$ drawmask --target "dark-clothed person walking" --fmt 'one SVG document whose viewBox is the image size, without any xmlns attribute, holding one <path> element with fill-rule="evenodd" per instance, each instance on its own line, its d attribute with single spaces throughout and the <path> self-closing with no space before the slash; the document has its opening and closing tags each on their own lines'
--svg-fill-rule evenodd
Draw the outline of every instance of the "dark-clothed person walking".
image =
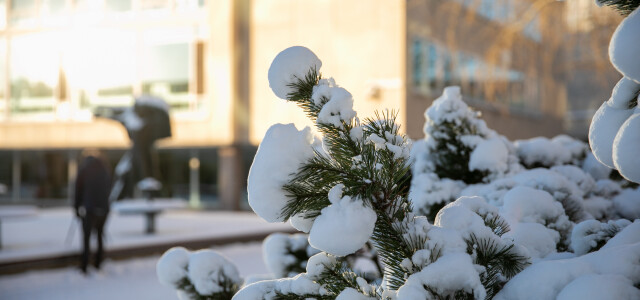
<svg viewBox="0 0 640 300">
<path fill-rule="evenodd" d="M 90 253 L 90 242 L 92 233 L 95 232 L 97 236 L 98 247 L 94 263 L 94 266 L 99 269 L 104 255 L 103 242 L 103 230 L 109 211 L 109 197 L 111 185 L 111 173 L 107 163 L 102 154 L 96 150 L 83 151 L 83 158 L 77 175 L 74 206 L 77 216 L 82 220 L 83 234 L 83 251 L 81 261 L 81 270 L 86 274 Z"/>
</svg>

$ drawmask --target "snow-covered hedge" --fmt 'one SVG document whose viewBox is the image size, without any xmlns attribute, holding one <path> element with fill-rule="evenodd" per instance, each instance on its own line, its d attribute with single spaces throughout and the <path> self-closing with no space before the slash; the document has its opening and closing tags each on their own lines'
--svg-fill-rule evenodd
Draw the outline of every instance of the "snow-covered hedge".
<svg viewBox="0 0 640 300">
<path fill-rule="evenodd" d="M 290 221 L 294 227 L 308 234 L 273 234 L 264 241 L 265 259 L 274 279 L 250 280 L 235 293 L 242 281 L 224 258 L 209 251 L 192 253 L 182 248 L 170 249 L 157 264 L 160 282 L 176 287 L 183 298 L 252 300 L 295 299 L 381 300 L 450 299 L 583 299 L 582 295 L 602 295 L 620 299 L 635 299 L 640 293 L 640 230 L 640 197 L 640 190 L 599 162 L 586 144 L 567 136 L 511 141 L 488 128 L 480 116 L 465 104 L 459 87 L 448 87 L 426 112 L 425 139 L 413 142 L 401 133 L 392 113 L 386 112 L 361 121 L 354 110 L 352 95 L 333 80 L 319 77 L 321 62 L 308 48 L 292 47 L 277 55 L 269 71 L 270 86 L 278 97 L 298 104 L 315 123 L 315 132 L 310 128 L 299 130 L 293 125 L 277 124 L 270 128 L 258 150 L 249 175 L 249 203 L 256 213 L 269 222 Z"/>
</svg>

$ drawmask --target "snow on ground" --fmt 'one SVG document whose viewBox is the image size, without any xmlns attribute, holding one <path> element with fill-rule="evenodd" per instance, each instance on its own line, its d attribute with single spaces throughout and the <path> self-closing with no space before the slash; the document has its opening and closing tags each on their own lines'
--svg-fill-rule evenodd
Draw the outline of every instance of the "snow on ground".
<svg viewBox="0 0 640 300">
<path fill-rule="evenodd" d="M 93 299 L 91 300 L 136 299 L 177 300 L 175 289 L 161 285 L 156 276 L 156 263 L 159 256 L 151 257 L 139 258 L 120 261 L 105 260 L 103 269 L 98 272 L 90 272 L 86 277 L 76 268 L 72 267 L 52 270 L 32 271 L 14 275 L 0 276 L 0 297 L 4 300 L 20 300 L 24 299 L 35 300 L 39 299 L 58 300 Z M 261 242 L 246 244 L 235 244 L 227 246 L 212 248 L 226 257 L 237 266 L 241 276 L 245 277 L 249 275 L 264 274 L 268 272 L 263 261 Z"/>
<path fill-rule="evenodd" d="M 145 221 L 143 215 L 118 215 L 115 211 L 110 214 L 105 228 L 106 236 L 106 249 L 118 249 L 136 246 L 179 241 L 185 241 L 219 237 L 229 237 L 244 234 L 290 230 L 291 226 L 287 223 L 268 223 L 251 212 L 192 211 L 182 210 L 178 211 L 168 211 L 156 217 L 156 234 L 148 235 L 144 233 Z M 2 248 L 0 248 L 0 263 L 33 258 L 76 253 L 80 251 L 81 239 L 81 229 L 71 209 L 67 208 L 41 209 L 36 216 L 19 219 L 10 219 L 2 222 Z"/>
</svg>

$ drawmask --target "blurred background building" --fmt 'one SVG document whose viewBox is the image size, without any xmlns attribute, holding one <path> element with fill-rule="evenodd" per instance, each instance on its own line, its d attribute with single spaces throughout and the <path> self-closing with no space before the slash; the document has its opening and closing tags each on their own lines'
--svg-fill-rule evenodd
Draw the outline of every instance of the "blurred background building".
<svg viewBox="0 0 640 300">
<path fill-rule="evenodd" d="M 354 95 L 356 109 L 362 118 L 384 108 L 399 111 L 398 121 L 411 138 L 423 138 L 424 112 L 446 85 L 461 85 L 466 102 L 482 112 L 489 126 L 512 139 L 566 133 L 585 139 L 590 118 L 601 102 L 606 100 L 619 76 L 608 62 L 607 44 L 621 18 L 608 9 L 596 7 L 591 0 L 310 0 L 0 0 L 0 183 L 8 187 L 0 197 L 0 203 L 35 203 L 39 205 L 66 205 L 71 196 L 79 152 L 86 147 L 105 148 L 114 166 L 129 145 L 125 130 L 118 122 L 92 117 L 96 108 L 132 105 L 134 95 L 151 94 L 165 99 L 171 106 L 173 137 L 159 142 L 158 149 L 164 196 L 188 199 L 193 206 L 232 209 L 242 208 L 246 199 L 246 175 L 257 146 L 270 125 L 277 122 L 310 125 L 299 107 L 276 98 L 268 88 L 267 69 L 278 51 L 293 45 L 306 45 L 323 60 L 322 74 L 333 77 Z"/>
</svg>

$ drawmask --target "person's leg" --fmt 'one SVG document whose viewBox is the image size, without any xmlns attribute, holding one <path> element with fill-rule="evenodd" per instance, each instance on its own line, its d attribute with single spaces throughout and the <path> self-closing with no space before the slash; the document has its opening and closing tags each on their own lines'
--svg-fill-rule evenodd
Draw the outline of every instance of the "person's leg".
<svg viewBox="0 0 640 300">
<path fill-rule="evenodd" d="M 94 266 L 98 269 L 100 269 L 100 266 L 104 257 L 103 241 L 104 239 L 103 231 L 107 216 L 106 215 L 104 216 L 96 216 L 95 229 L 97 233 L 98 245 L 95 262 L 94 261 Z"/>
<path fill-rule="evenodd" d="M 83 273 L 86 273 L 89 260 L 90 250 L 90 237 L 92 229 L 90 217 L 87 215 L 81 219 L 83 232 L 83 250 L 81 258 L 81 269 Z"/>
</svg>

